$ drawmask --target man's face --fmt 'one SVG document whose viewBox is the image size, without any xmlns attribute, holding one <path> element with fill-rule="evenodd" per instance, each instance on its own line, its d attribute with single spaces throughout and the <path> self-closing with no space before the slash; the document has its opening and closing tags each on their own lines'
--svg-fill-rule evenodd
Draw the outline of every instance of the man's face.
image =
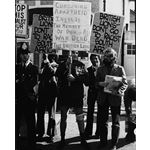
<svg viewBox="0 0 150 150">
<path fill-rule="evenodd" d="M 110 63 L 113 59 L 114 61 L 114 57 L 113 53 L 107 53 L 104 57 L 104 59 L 107 59 Z"/>
<path fill-rule="evenodd" d="M 72 59 L 74 60 L 78 60 L 78 51 L 72 51 Z"/>
<path fill-rule="evenodd" d="M 91 62 L 93 66 L 94 66 L 98 67 L 100 65 L 100 61 L 98 56 L 92 56 Z"/>
<path fill-rule="evenodd" d="M 20 54 L 20 56 L 23 63 L 24 61 L 24 63 L 28 61 L 29 57 L 29 54 Z"/>
<path fill-rule="evenodd" d="M 22 49 L 26 49 L 28 47 L 26 43 L 23 43 L 22 48 Z"/>
<path fill-rule="evenodd" d="M 104 64 L 108 66 L 112 66 L 115 62 L 115 57 L 113 53 L 109 52 L 110 53 L 106 53 L 104 56 L 104 61 L 103 59 Z"/>
</svg>

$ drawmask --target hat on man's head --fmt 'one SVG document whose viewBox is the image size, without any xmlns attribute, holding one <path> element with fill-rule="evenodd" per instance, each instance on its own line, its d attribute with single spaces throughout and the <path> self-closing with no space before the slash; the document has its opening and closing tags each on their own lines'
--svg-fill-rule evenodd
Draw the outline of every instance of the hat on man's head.
<svg viewBox="0 0 150 150">
<path fill-rule="evenodd" d="M 31 52 L 29 51 L 27 47 L 26 49 L 20 48 L 19 53 L 22 54 L 27 54 Z"/>
</svg>

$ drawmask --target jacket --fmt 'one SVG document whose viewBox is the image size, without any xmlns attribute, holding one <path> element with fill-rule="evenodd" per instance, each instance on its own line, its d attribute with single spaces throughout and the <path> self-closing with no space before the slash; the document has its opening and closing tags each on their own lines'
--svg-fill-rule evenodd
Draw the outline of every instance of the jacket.
<svg viewBox="0 0 150 150">
<path fill-rule="evenodd" d="M 41 75 L 40 73 L 40 77 L 39 82 L 40 80 L 39 87 L 39 91 L 38 89 L 39 96 L 42 96 L 44 100 L 45 99 L 50 99 L 50 97 L 56 97 L 57 95 L 57 82 L 56 82 L 54 70 L 51 69 L 48 65 L 49 64 L 45 64 L 44 68 L 43 66 L 43 71 Z"/>
<path fill-rule="evenodd" d="M 58 83 L 60 98 L 62 106 L 63 105 L 71 106 L 73 107 L 78 106 L 82 106 L 83 102 L 84 92 L 84 88 L 83 84 L 86 84 L 87 76 L 87 74 L 85 74 L 77 76 L 75 70 L 76 67 L 83 67 L 84 69 L 85 65 L 83 63 L 77 60 L 73 60 L 71 67 L 71 72 L 74 77 L 75 77 L 75 81 L 71 82 L 70 85 L 70 87 L 67 78 L 69 72 L 69 68 L 66 66 L 66 62 L 64 62 L 61 64 L 59 66 L 56 72 L 56 76 L 58 77 Z"/>
<path fill-rule="evenodd" d="M 123 67 L 119 65 L 115 64 L 114 65 L 111 70 L 112 71 L 108 71 L 108 68 L 104 65 L 102 65 L 102 66 L 98 68 L 97 73 L 96 80 L 97 84 L 99 82 L 103 82 L 105 81 L 105 77 L 106 75 L 110 75 L 115 76 L 122 77 L 122 86 L 118 89 L 121 90 L 123 93 L 126 90 L 127 86 L 127 84 L 126 75 Z M 104 87 L 100 86 L 98 86 L 98 103 L 99 105 L 103 105 L 106 100 L 108 100 L 109 105 L 112 106 L 120 106 L 121 104 L 122 97 L 120 96 L 118 96 L 107 93 L 104 92 Z"/>
<path fill-rule="evenodd" d="M 88 88 L 89 86 L 88 91 L 88 97 L 87 101 L 89 101 L 94 100 L 94 102 L 97 98 L 97 91 L 98 91 L 96 87 L 96 75 L 94 73 L 95 71 L 93 67 L 91 66 L 87 68 L 88 72 Z"/>
<path fill-rule="evenodd" d="M 33 98 L 34 93 L 35 95 L 33 88 L 37 83 L 38 69 L 38 68 L 31 63 L 29 63 L 27 67 L 23 67 L 21 64 L 17 64 L 16 67 L 16 98 L 19 99 L 29 98 Z"/>
</svg>

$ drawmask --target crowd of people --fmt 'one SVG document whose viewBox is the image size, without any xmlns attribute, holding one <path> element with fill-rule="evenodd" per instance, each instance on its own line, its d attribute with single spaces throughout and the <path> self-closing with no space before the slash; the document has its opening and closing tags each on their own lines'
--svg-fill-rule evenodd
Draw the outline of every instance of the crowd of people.
<svg viewBox="0 0 150 150">
<path fill-rule="evenodd" d="M 93 129 L 93 118 L 95 106 L 95 103 L 97 103 L 97 115 L 96 130 L 94 134 L 96 138 L 100 139 L 99 149 L 107 146 L 108 142 L 107 135 L 108 137 L 108 129 L 109 107 L 111 111 L 112 122 L 111 137 L 111 150 L 116 150 L 117 143 L 119 138 L 120 122 L 120 113 L 122 96 L 128 86 L 125 72 L 124 68 L 116 63 L 117 57 L 117 53 L 111 48 L 107 48 L 104 52 L 103 56 L 96 54 L 90 54 L 90 60 L 92 65 L 86 69 L 85 64 L 78 60 L 78 51 L 72 51 L 72 54 L 68 56 L 66 60 L 61 63 L 57 63 L 57 54 L 43 54 L 43 60 L 40 69 L 39 69 L 31 62 L 28 47 L 22 45 L 19 50 L 19 54 L 20 62 L 16 66 L 16 149 L 20 150 L 20 144 L 19 140 L 20 130 L 20 123 L 22 118 L 26 121 L 27 127 L 28 150 L 36 150 L 36 141 L 41 139 L 44 135 L 46 130 L 50 141 L 52 141 L 55 134 L 55 122 L 53 108 L 57 99 L 59 102 L 60 114 L 61 112 L 60 131 L 61 140 L 58 148 L 63 148 L 67 144 L 65 138 L 67 123 L 67 117 L 69 109 L 71 108 L 75 114 L 79 132 L 81 144 L 85 149 L 89 148 L 86 140 L 91 138 Z M 105 81 L 106 75 L 116 76 L 122 78 L 118 87 L 112 93 L 108 93 L 104 92 L 104 89 L 109 83 Z M 87 100 L 87 104 L 88 108 L 86 126 L 85 125 L 83 107 L 84 89 L 84 85 L 88 87 Z M 49 116 L 48 121 L 48 130 L 45 129 L 45 123 L 44 116 L 46 110 Z M 38 84 L 38 90 L 36 93 L 34 89 Z M 37 110 L 37 123 L 35 116 Z M 128 99 L 126 97 L 126 105 Z M 127 108 L 130 106 L 127 104 Z M 128 111 L 130 109 L 125 109 Z M 131 130 L 134 131 L 135 128 Z M 130 137 L 128 134 L 128 139 Z"/>
</svg>

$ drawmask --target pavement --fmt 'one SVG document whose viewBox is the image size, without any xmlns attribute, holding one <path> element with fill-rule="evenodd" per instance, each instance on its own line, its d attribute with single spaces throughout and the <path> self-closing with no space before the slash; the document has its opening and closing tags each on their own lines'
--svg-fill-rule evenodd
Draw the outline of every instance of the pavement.
<svg viewBox="0 0 150 150">
<path fill-rule="evenodd" d="M 77 123 L 76 122 L 75 116 L 73 113 L 69 113 L 68 116 L 67 121 L 66 138 L 68 144 L 62 149 L 65 150 L 83 150 L 83 147 L 81 147 Z M 122 113 L 121 118 L 120 126 L 121 126 L 120 132 L 119 141 L 117 146 L 118 150 L 136 150 L 136 142 L 132 143 L 127 143 L 124 138 L 125 138 L 126 133 L 125 132 L 125 117 L 124 113 Z M 58 145 L 60 140 L 60 114 L 58 113 L 57 112 L 56 116 L 57 132 L 57 134 L 54 139 L 54 143 L 48 143 L 44 141 L 42 142 L 37 142 L 37 146 L 38 150 L 56 150 L 58 149 Z M 98 147 L 99 141 L 99 139 L 95 139 L 94 138 L 87 140 L 90 150 L 98 150 L 97 145 Z M 111 137 L 111 118 L 110 116 L 108 127 L 108 138 L 109 142 L 108 145 L 109 145 Z M 94 114 L 93 132 L 94 135 L 96 128 L 96 114 Z M 46 121 L 45 127 L 47 127 L 48 117 L 47 113 L 46 115 L 45 113 L 45 123 Z M 109 148 L 107 146 L 105 149 L 101 149 L 104 150 L 109 150 Z M 86 117 L 85 120 L 86 122 Z"/>
<path fill-rule="evenodd" d="M 66 139 L 66 140 L 68 144 L 62 149 L 65 150 L 83 150 L 83 147 L 81 147 L 80 142 L 78 127 L 76 122 L 75 113 L 74 115 L 71 111 L 68 115 L 67 120 Z M 122 104 L 121 110 L 121 114 L 120 129 L 120 133 L 119 140 L 117 145 L 117 149 L 120 150 L 136 150 L 136 142 L 132 143 L 127 143 L 125 140 L 125 134 L 126 136 L 125 129 L 125 112 L 124 107 Z M 37 144 L 37 149 L 39 150 L 59 150 L 60 148 L 58 149 L 58 145 L 61 138 L 60 137 L 60 114 L 58 111 L 55 116 L 57 133 L 54 138 L 54 142 L 52 143 L 44 141 L 44 140 L 40 142 L 35 143 Z M 98 150 L 98 147 L 97 149 L 100 140 L 92 138 L 92 139 L 87 140 L 90 150 Z M 108 130 L 108 140 L 109 140 L 108 144 L 110 144 L 111 134 L 111 117 L 109 117 Z M 93 127 L 93 134 L 95 133 L 96 127 L 96 112 L 97 110 L 95 106 L 94 120 Z M 48 115 L 46 112 L 45 117 L 45 129 L 47 129 L 48 119 Z M 84 111 L 86 114 L 87 110 L 86 100 L 85 98 L 84 105 Z M 133 110 L 135 114 L 136 112 L 136 103 L 133 103 Z M 103 149 L 100 150 L 109 150 L 109 148 L 107 147 Z M 23 150 L 28 150 L 25 148 L 23 148 Z M 86 122 L 86 117 L 85 119 L 85 124 Z M 46 139 L 46 134 L 45 137 L 44 139 Z M 25 141 L 23 144 L 24 145 Z"/>
<path fill-rule="evenodd" d="M 71 110 L 67 118 L 67 123 L 66 136 L 66 140 L 68 144 L 62 149 L 65 150 L 83 150 L 83 147 L 81 147 L 80 142 L 78 127 L 76 121 L 75 115 Z M 37 150 L 59 150 L 58 145 L 60 141 L 60 112 L 57 112 L 55 116 L 56 124 L 56 130 L 57 132 L 54 138 L 54 142 L 53 143 L 47 142 L 46 138 L 47 138 L 46 134 L 45 136 L 41 142 L 37 142 Z M 125 134 L 126 136 L 125 129 L 125 113 L 124 109 L 122 109 L 121 114 L 120 128 L 120 132 L 119 141 L 117 146 L 118 150 L 136 150 L 136 142 L 132 143 L 127 143 L 125 140 Z M 94 137 L 90 138 L 92 139 L 87 140 L 90 150 L 98 150 L 98 147 L 97 149 L 100 140 L 98 139 L 94 139 Z M 110 145 L 111 133 L 111 126 L 112 122 L 111 121 L 111 117 L 109 117 L 108 130 L 108 146 Z M 96 108 L 95 110 L 94 117 L 93 130 L 93 134 L 95 133 L 96 127 Z M 48 115 L 46 112 L 45 117 L 45 129 L 47 129 L 48 119 Z M 23 144 L 23 150 L 28 150 L 24 147 L 26 147 L 25 141 Z M 109 148 L 107 147 L 103 149 L 100 150 L 109 150 Z M 86 108 L 85 108 L 84 109 L 85 114 L 87 110 Z M 86 114 L 85 116 L 85 124 L 86 122 Z"/>
</svg>

